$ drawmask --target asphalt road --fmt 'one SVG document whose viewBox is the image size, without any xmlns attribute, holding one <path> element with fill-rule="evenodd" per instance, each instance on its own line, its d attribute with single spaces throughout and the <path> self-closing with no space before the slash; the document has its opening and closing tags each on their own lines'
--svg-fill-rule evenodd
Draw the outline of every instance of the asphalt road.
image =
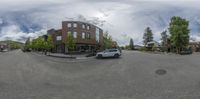
<svg viewBox="0 0 200 99">
<path fill-rule="evenodd" d="M 200 54 L 198 53 L 191 55 L 182 56 L 178 55 L 151 54 L 147 53 L 125 51 L 120 59 L 102 59 L 98 60 L 94 58 L 85 59 L 81 60 L 74 60 L 64 59 L 49 57 L 32 53 L 24 53 L 19 50 L 10 52 L 0 53 L 0 99 L 200 99 Z M 159 69 L 163 69 L 167 71 L 165 75 L 159 75 L 154 72 Z"/>
</svg>

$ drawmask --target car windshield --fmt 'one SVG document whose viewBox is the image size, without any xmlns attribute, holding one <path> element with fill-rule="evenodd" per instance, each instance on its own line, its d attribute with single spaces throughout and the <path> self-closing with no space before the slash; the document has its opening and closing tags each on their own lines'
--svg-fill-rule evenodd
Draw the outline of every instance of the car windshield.
<svg viewBox="0 0 200 99">
<path fill-rule="evenodd" d="M 200 99 L 200 6 L 200 0 L 0 0 L 0 99 Z"/>
</svg>

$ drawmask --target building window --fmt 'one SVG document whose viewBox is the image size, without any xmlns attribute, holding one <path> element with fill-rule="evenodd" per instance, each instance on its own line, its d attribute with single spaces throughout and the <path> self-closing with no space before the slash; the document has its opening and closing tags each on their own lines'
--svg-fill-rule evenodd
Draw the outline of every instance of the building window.
<svg viewBox="0 0 200 99">
<path fill-rule="evenodd" d="M 87 39 L 90 39 L 91 37 L 90 33 L 87 33 Z"/>
<path fill-rule="evenodd" d="M 72 27 L 72 24 L 70 23 L 67 24 L 68 27 Z"/>
<path fill-rule="evenodd" d="M 77 32 L 73 32 L 73 37 L 76 38 L 77 38 Z"/>
<path fill-rule="evenodd" d="M 68 35 L 72 35 L 72 32 L 70 31 L 67 32 Z"/>
<path fill-rule="evenodd" d="M 60 36 L 56 36 L 56 40 L 59 41 L 63 40 L 62 39 L 62 37 Z"/>
<path fill-rule="evenodd" d="M 87 30 L 91 29 L 90 28 L 89 24 L 87 27 Z"/>
<path fill-rule="evenodd" d="M 96 28 L 96 40 L 99 44 L 100 40 L 100 29 L 98 28 Z"/>
<path fill-rule="evenodd" d="M 73 23 L 73 27 L 77 28 L 75 27 L 77 27 L 77 23 Z"/>
<path fill-rule="evenodd" d="M 82 35 L 82 39 L 85 39 L 85 33 L 83 31 Z"/>
<path fill-rule="evenodd" d="M 82 28 L 85 29 L 86 25 L 85 27 L 85 24 L 82 24 Z"/>
</svg>

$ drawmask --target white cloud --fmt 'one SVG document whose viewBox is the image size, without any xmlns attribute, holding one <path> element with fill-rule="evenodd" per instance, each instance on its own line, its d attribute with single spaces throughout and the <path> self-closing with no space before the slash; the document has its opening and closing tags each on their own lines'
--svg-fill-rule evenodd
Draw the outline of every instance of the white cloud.
<svg viewBox="0 0 200 99">
<path fill-rule="evenodd" d="M 14 40 L 24 40 L 20 38 L 24 38 L 34 36 L 41 35 L 41 32 L 45 34 L 45 30 L 52 28 L 61 28 L 61 21 L 73 18 L 75 21 L 79 15 L 83 15 L 86 19 L 91 20 L 96 23 L 104 23 L 104 27 L 99 24 L 105 31 L 108 31 L 113 36 L 114 40 L 117 40 L 120 45 L 124 45 L 129 43 L 129 39 L 133 38 L 135 42 L 141 44 L 144 30 L 148 25 L 153 29 L 155 39 L 159 41 L 160 36 L 160 32 L 167 28 L 169 21 L 171 16 L 178 15 L 188 19 L 188 20 L 192 21 L 190 25 L 192 35 L 197 35 L 200 29 L 198 29 L 200 25 L 198 16 L 200 15 L 198 12 L 200 8 L 198 5 L 200 4 L 200 1 L 182 0 L 176 0 L 178 1 L 170 0 L 108 0 L 49 0 L 0 0 L 0 40 L 10 38 Z"/>
<path fill-rule="evenodd" d="M 3 24 L 3 21 L 0 17 L 0 25 Z"/>
<path fill-rule="evenodd" d="M 21 31 L 19 27 L 15 25 L 10 25 L 12 26 L 7 26 L 3 28 L 1 32 L 2 32 L 1 35 L 2 35 L 0 39 L 1 40 L 11 40 L 24 42 L 26 38 L 30 38 L 28 37 L 34 38 L 38 36 L 45 35 L 43 34 L 47 31 L 46 30 L 42 30 L 35 32 L 32 33 L 28 33 L 28 34 Z"/>
</svg>

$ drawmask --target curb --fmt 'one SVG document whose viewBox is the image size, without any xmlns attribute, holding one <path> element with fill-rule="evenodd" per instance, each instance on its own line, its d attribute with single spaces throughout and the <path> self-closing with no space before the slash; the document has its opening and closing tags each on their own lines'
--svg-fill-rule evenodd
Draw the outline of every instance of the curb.
<svg viewBox="0 0 200 99">
<path fill-rule="evenodd" d="M 45 55 L 47 56 L 59 58 L 63 58 L 74 59 L 81 60 L 85 59 L 89 59 L 91 57 L 73 57 L 61 56 L 49 55 Z"/>
<path fill-rule="evenodd" d="M 71 57 L 67 56 L 63 56 L 51 55 L 47 55 L 35 52 L 32 52 L 39 55 L 40 55 L 52 57 L 58 58 L 62 58 L 71 59 L 75 59 L 80 60 L 89 59 L 89 57 L 73 57 L 73 56 Z"/>
<path fill-rule="evenodd" d="M 49 55 L 45 55 L 47 56 L 59 58 L 67 58 L 72 59 L 76 59 L 78 57 L 71 57 L 61 56 Z"/>
</svg>

